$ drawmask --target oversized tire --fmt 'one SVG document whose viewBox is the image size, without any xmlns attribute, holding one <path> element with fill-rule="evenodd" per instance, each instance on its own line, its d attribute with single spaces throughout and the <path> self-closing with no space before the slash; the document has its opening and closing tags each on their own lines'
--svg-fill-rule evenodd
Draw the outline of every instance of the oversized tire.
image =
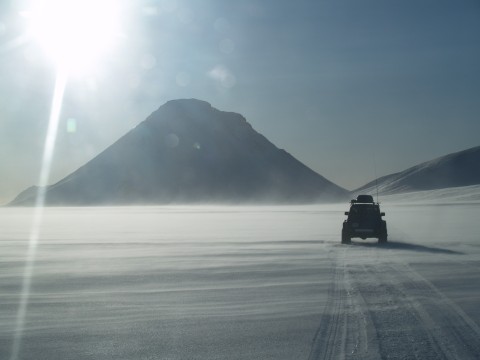
<svg viewBox="0 0 480 360">
<path fill-rule="evenodd" d="M 381 233 L 378 239 L 378 243 L 386 243 L 388 241 L 388 237 L 386 223 L 385 221 L 382 221 Z"/>
<path fill-rule="evenodd" d="M 345 229 L 342 229 L 342 233 L 341 242 L 343 244 L 349 244 L 351 243 L 351 239 L 347 232 L 346 233 Z"/>
</svg>

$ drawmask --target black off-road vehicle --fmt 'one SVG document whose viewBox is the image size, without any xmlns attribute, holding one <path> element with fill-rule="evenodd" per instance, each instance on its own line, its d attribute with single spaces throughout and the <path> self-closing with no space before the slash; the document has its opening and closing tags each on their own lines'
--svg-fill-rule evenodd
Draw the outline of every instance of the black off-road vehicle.
<svg viewBox="0 0 480 360">
<path fill-rule="evenodd" d="M 373 197 L 369 195 L 358 195 L 356 199 L 350 201 L 350 210 L 344 214 L 348 216 L 348 217 L 343 223 L 341 244 L 347 244 L 351 243 L 351 238 L 357 237 L 362 239 L 371 238 L 378 238 L 378 243 L 386 243 L 388 238 L 386 221 L 381 218 L 386 214 L 384 212 L 380 212 L 380 208 L 379 204 L 374 202 Z"/>
</svg>

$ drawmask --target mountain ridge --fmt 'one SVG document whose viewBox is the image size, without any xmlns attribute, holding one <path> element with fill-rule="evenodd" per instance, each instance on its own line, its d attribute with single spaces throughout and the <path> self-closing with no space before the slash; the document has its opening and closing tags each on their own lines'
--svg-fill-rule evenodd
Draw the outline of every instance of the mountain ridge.
<svg viewBox="0 0 480 360">
<path fill-rule="evenodd" d="M 480 146 L 476 146 L 471 148 L 448 154 L 419 164 L 402 171 L 381 177 L 366 184 L 352 191 L 351 194 L 368 193 L 374 194 L 378 188 L 378 192 L 384 195 L 427 190 L 435 190 L 445 188 L 460 187 L 480 184 Z"/>
</svg>

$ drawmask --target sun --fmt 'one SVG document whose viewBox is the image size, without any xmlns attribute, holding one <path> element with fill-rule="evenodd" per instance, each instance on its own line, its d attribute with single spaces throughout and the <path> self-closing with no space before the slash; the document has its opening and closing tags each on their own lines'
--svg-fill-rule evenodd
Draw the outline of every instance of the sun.
<svg viewBox="0 0 480 360">
<path fill-rule="evenodd" d="M 29 34 L 38 41 L 45 53 L 55 62 L 56 66 L 61 67 L 70 73 L 82 72 L 92 68 L 113 48 L 120 35 L 120 12 L 118 0 L 33 0 L 31 8 L 25 13 L 29 23 Z"/>
</svg>

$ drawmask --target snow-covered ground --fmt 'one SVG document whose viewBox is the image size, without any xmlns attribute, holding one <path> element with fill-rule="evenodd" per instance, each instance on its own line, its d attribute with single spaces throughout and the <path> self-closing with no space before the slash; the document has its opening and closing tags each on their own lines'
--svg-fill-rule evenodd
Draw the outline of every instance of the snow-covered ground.
<svg viewBox="0 0 480 360">
<path fill-rule="evenodd" d="M 480 238 L 479 230 L 480 204 L 474 201 L 469 203 L 393 202 L 387 199 L 382 203 L 389 229 L 389 244 L 379 246 L 374 239 L 366 240 L 354 239 L 352 245 L 340 245 L 340 231 L 347 205 L 264 207 L 219 207 L 215 206 L 78 208 L 46 208 L 35 259 L 24 328 L 16 332 L 17 315 L 33 212 L 27 208 L 0 208 L 0 359 L 10 359 L 15 333 L 20 347 L 18 359 L 339 359 L 478 359 L 480 352 Z"/>
</svg>

